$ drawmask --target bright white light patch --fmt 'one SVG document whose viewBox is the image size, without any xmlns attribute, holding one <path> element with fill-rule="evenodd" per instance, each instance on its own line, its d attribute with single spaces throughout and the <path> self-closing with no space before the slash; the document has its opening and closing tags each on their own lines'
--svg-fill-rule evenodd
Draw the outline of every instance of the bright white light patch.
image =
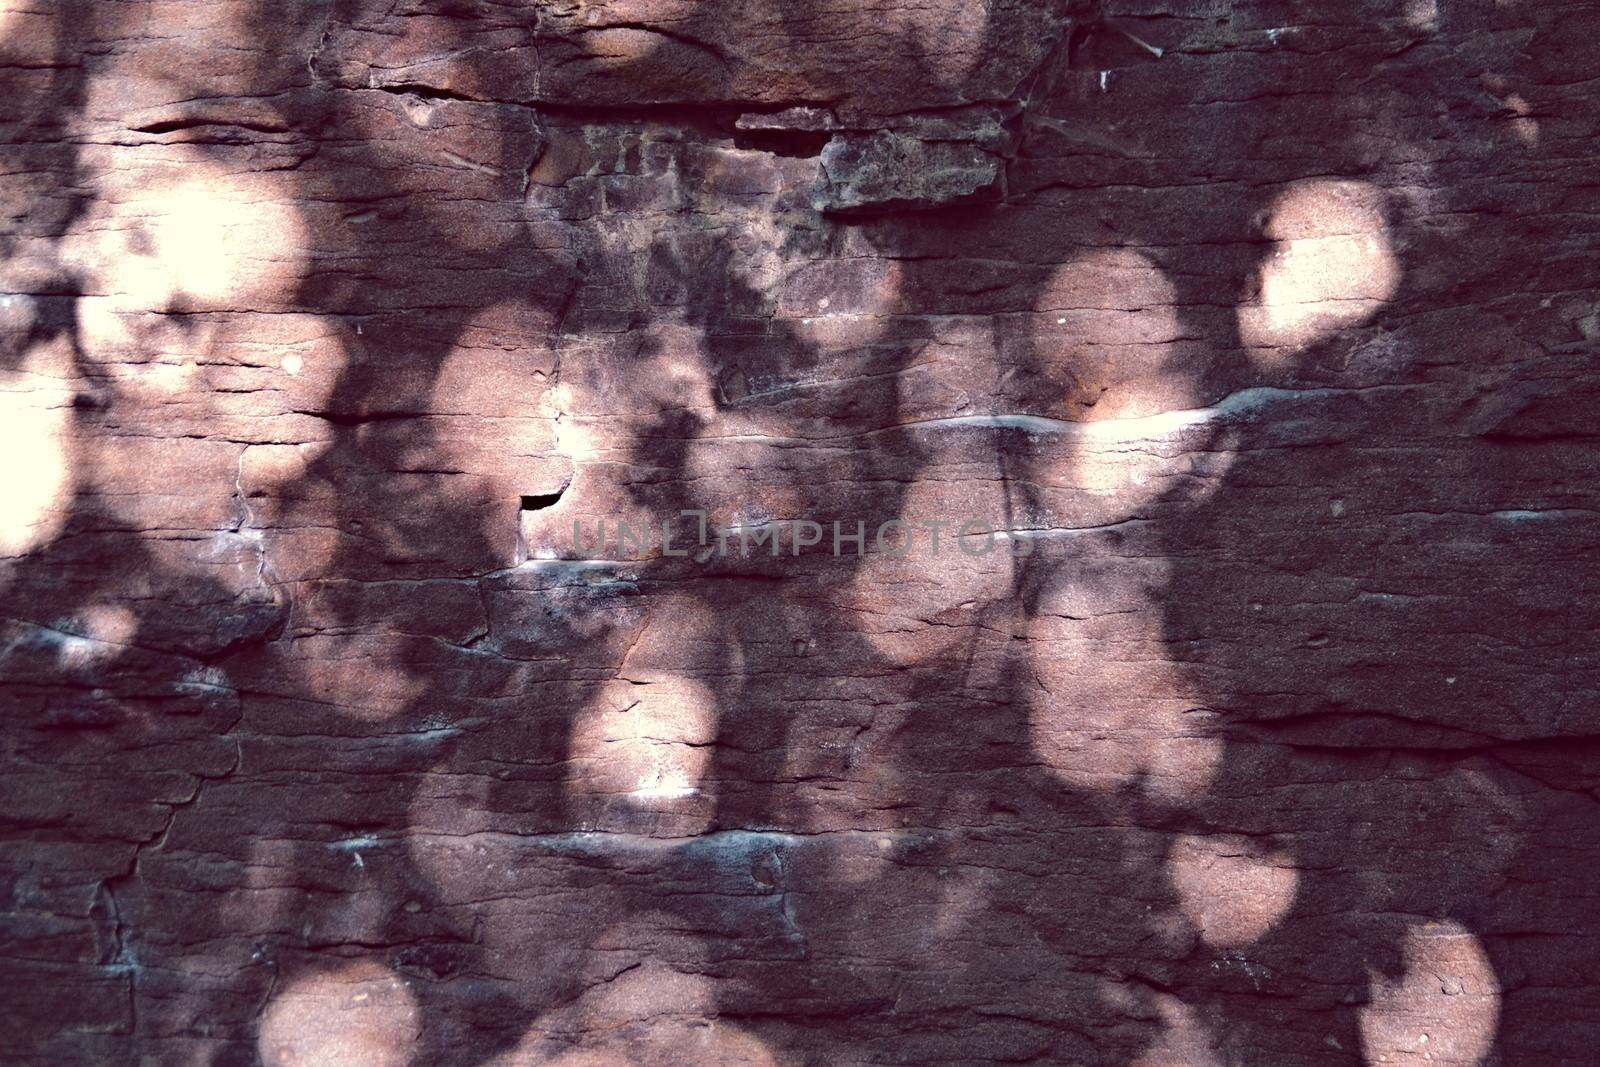
<svg viewBox="0 0 1600 1067">
<path fill-rule="evenodd" d="M 44 373 L 49 354 L 41 352 L 30 356 L 18 371 L 0 371 L 0 452 L 11 459 L 0 467 L 0 556 L 20 556 L 54 538 L 66 520 L 71 489 L 71 461 L 68 438 L 71 424 L 71 392 L 60 378 Z"/>
<path fill-rule="evenodd" d="M 1400 263 L 1391 244 L 1384 213 L 1385 197 L 1380 189 L 1362 181 L 1314 180 L 1295 184 L 1275 203 L 1264 231 L 1276 244 L 1273 252 L 1260 268 L 1258 298 L 1238 308 L 1239 335 L 1259 361 L 1275 362 L 1285 354 L 1305 349 L 1342 329 L 1364 323 L 1396 293 L 1401 279 Z"/>
</svg>

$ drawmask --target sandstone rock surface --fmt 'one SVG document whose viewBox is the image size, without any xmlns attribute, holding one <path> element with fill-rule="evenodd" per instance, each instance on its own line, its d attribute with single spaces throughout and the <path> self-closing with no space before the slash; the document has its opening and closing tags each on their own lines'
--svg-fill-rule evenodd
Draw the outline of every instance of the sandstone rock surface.
<svg viewBox="0 0 1600 1067">
<path fill-rule="evenodd" d="M 1600 329 L 1600 13 L 1591 0 L 834 0 L 119 0 L 0 0 L 0 722 L 0 1043 L 6 1063 L 521 1067 L 635 1064 L 1590 1065 L 1600 1037 Z"/>
</svg>

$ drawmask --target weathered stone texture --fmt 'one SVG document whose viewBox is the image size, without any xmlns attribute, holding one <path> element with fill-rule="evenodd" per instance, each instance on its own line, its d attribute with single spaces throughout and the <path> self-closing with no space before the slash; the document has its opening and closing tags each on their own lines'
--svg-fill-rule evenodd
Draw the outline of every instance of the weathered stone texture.
<svg viewBox="0 0 1600 1067">
<path fill-rule="evenodd" d="M 5 727 L 0 883 L 0 1059 L 19 1064 L 481 1065 L 1046 1063 L 1184 1067 L 1352 1064 L 1591 1065 L 1600 1037 L 1600 185 L 1600 12 L 1590 0 L 830 0 L 306 0 L 0 0 L 0 709 Z M 941 553 L 810 550 L 702 560 L 674 555 L 658 523 L 692 510 L 751 532 L 781 520 L 949 522 Z M 622 519 L 654 532 L 577 560 L 572 531 Z"/>
</svg>

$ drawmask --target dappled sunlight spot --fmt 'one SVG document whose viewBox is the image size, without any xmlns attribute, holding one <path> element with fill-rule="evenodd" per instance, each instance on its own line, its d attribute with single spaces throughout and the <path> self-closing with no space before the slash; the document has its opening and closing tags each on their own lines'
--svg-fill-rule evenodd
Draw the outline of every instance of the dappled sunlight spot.
<svg viewBox="0 0 1600 1067">
<path fill-rule="evenodd" d="M 325 411 L 349 362 L 355 337 L 349 324 L 322 316 L 294 313 L 281 313 L 270 316 L 251 316 L 222 323 L 207 341 L 212 358 L 225 355 L 234 374 L 251 373 L 250 384 L 258 382 L 279 392 L 279 408 L 291 411 Z M 217 369 L 218 387 L 232 385 Z"/>
<path fill-rule="evenodd" d="M 199 369 L 194 362 L 171 363 L 167 362 L 150 362 L 139 366 L 136 377 L 123 371 L 116 376 L 125 379 L 133 378 L 134 392 L 144 392 L 164 396 L 182 397 L 192 393 L 197 388 L 196 381 Z"/>
<path fill-rule="evenodd" d="M 238 174 L 200 154 L 184 151 L 174 158 L 170 149 L 160 162 L 118 175 L 73 242 L 76 260 L 114 294 L 120 306 L 156 311 L 251 307 L 288 300 L 300 281 L 306 261 L 309 236 L 299 212 L 273 181 Z"/>
<path fill-rule="evenodd" d="M 293 978 L 269 1001 L 261 1021 L 257 1045 L 263 1067 L 400 1067 L 411 1062 L 413 1046 L 421 1035 L 420 1015 L 415 999 L 403 980 L 376 963 L 358 962 L 336 970 L 323 971 Z"/>
<path fill-rule="evenodd" d="M 1430 922 L 1407 931 L 1403 951 L 1403 970 L 1397 977 L 1369 970 L 1369 1003 L 1360 1013 L 1360 1030 L 1366 1061 L 1370 1064 L 1427 1062 L 1455 1067 L 1475 1067 L 1485 1062 L 1495 1042 L 1500 1011 L 1500 985 L 1481 941 L 1456 922 Z"/>
<path fill-rule="evenodd" d="M 86 606 L 79 614 L 81 628 L 84 634 L 93 640 L 109 644 L 123 645 L 131 641 L 138 629 L 138 618 L 129 606 L 118 603 L 103 603 Z"/>
<path fill-rule="evenodd" d="M 1043 598 L 1028 634 L 1033 678 L 1043 690 L 1028 702 L 1029 739 L 1034 751 L 1053 774 L 1080 789 L 1117 794 L 1136 784 L 1146 795 L 1173 802 L 1201 795 L 1210 787 L 1221 764 L 1223 744 L 1211 731 L 1210 717 L 1199 708 L 1186 673 L 1168 659 L 1158 625 L 1157 605 L 1145 582 L 1129 581 L 1126 589 L 1096 588 L 1108 578 L 1090 573 Z"/>
<path fill-rule="evenodd" d="M 1494 94 L 1494 98 L 1498 99 L 1513 133 L 1517 135 L 1517 139 L 1532 149 L 1539 146 L 1539 119 L 1533 117 L 1533 106 L 1523 94 L 1510 90 L 1510 78 L 1500 74 L 1485 74 L 1480 80 L 1484 88 Z"/>
<path fill-rule="evenodd" d="M 1032 341 L 1046 372 L 1066 393 L 1059 401 L 1068 418 L 1085 425 L 1073 438 L 1070 459 L 1056 463 L 1052 482 L 1103 500 L 1124 517 L 1142 504 L 1167 492 L 1173 461 L 1164 454 L 1162 442 L 1187 425 L 1182 416 L 1197 403 L 1192 370 L 1176 361 L 1174 349 L 1182 334 L 1175 287 L 1159 264 L 1144 254 L 1124 249 L 1107 249 L 1084 253 L 1056 269 L 1041 290 L 1032 322 Z"/>
<path fill-rule="evenodd" d="M 778 286 L 778 316 L 798 324 L 804 335 L 829 349 L 870 342 L 882 329 L 886 319 L 900 310 L 903 299 L 903 269 L 896 261 L 862 257 L 813 260 L 789 269 Z"/>
<path fill-rule="evenodd" d="M 521 564 L 529 555 L 527 544 L 540 542 L 539 532 L 527 529 L 526 520 L 535 512 L 517 507 L 524 497 L 560 496 L 575 478 L 577 460 L 552 454 L 563 426 L 545 395 L 553 373 L 554 357 L 545 347 L 546 324 L 527 301 L 503 301 L 476 312 L 461 326 L 434 379 L 426 410 L 439 416 L 429 421 L 433 439 L 425 463 L 462 471 L 470 495 L 461 506 L 482 512 L 487 525 L 497 533 L 492 539 L 506 564 Z M 559 517 L 546 512 L 538 517 L 545 522 Z"/>
<path fill-rule="evenodd" d="M 716 1001 L 713 980 L 703 974 L 681 971 L 665 963 L 651 960 L 613 981 L 592 986 L 575 1002 L 572 1022 L 581 1022 L 584 1029 L 609 1028 L 667 1017 L 692 1017 L 716 1010 Z M 670 915 L 655 914 L 663 929 L 672 929 L 674 921 Z"/>
<path fill-rule="evenodd" d="M 313 473 L 318 463 L 325 459 L 334 446 L 329 441 L 294 444 L 247 445 L 239 455 L 233 484 L 248 512 L 244 517 L 252 528 L 261 533 L 261 560 L 271 559 L 271 575 L 276 581 L 291 582 L 326 577 L 342 545 L 342 530 L 322 517 L 333 513 L 331 488 Z M 309 523 L 297 517 L 303 507 L 314 516 Z M 326 506 L 328 511 L 313 510 Z"/>
<path fill-rule="evenodd" d="M 1042 363 L 1066 386 L 1070 418 L 1085 421 L 1138 417 L 1184 407 L 1192 397 L 1185 372 L 1171 365 L 1171 346 L 1181 335 L 1175 287 L 1160 266 L 1147 255 L 1124 249 L 1103 249 L 1079 255 L 1054 270 L 1036 298 L 1031 337 Z"/>
<path fill-rule="evenodd" d="M 545 1055 L 530 1053 L 524 1056 L 513 1053 L 490 1061 L 490 1067 L 588 1067 L 637 1067 L 637 1062 L 620 1051 L 579 1049 L 568 1052 Z"/>
<path fill-rule="evenodd" d="M 59 353 L 42 346 L 32 351 L 17 370 L 0 370 L 0 449 L 8 459 L 0 470 L 0 556 L 20 556 L 40 546 L 59 533 L 68 516 L 73 487 L 71 443 L 73 393 L 64 380 L 66 370 Z"/>
<path fill-rule="evenodd" d="M 651 330 L 652 350 L 645 361 L 628 366 L 630 407 L 641 414 L 665 411 L 710 411 L 716 406 L 716 393 L 703 331 L 697 326 L 668 323 Z"/>
<path fill-rule="evenodd" d="M 1054 775 L 1081 789 L 1110 793 L 1117 791 L 1136 778 L 1143 764 L 1145 745 L 1135 738 L 1119 735 L 1135 712 L 1134 704 L 1126 702 L 1104 714 L 1085 713 L 1087 708 L 1053 697 L 1035 698 L 1029 709 L 1030 742 L 1035 752 Z"/>
<path fill-rule="evenodd" d="M 305 692 L 308 698 L 329 706 L 332 711 L 358 721 L 382 722 L 406 712 L 428 687 L 429 680 L 425 675 L 411 673 L 395 655 L 394 644 L 381 637 L 316 636 L 294 641 L 295 663 L 303 673 Z"/>
<path fill-rule="evenodd" d="M 316 449 L 296 444 L 260 444 L 246 446 L 240 456 L 238 484 L 241 491 L 249 494 L 253 498 L 270 498 L 273 494 L 308 478 Z"/>
<path fill-rule="evenodd" d="M 1223 743 L 1219 738 L 1198 734 L 1192 719 L 1197 709 L 1187 706 L 1165 705 L 1156 717 L 1165 722 L 1171 733 L 1150 740 L 1145 744 L 1143 765 L 1144 789 L 1147 794 L 1172 799 L 1197 796 L 1204 792 L 1214 780 L 1223 758 Z"/>
<path fill-rule="evenodd" d="M 349 362 L 348 328 L 341 325 L 331 326 L 319 317 L 293 314 L 273 315 L 271 324 L 265 328 L 252 322 L 250 334 L 243 337 L 228 335 L 222 339 L 244 359 L 260 359 L 260 366 L 271 368 L 273 357 L 277 359 L 279 375 L 271 375 L 271 383 L 282 395 L 281 406 L 292 411 L 321 411 L 326 409 Z"/>
<path fill-rule="evenodd" d="M 636 811 L 678 812 L 675 802 L 696 798 L 701 792 L 716 735 L 715 697 L 705 685 L 685 677 L 658 677 L 650 682 L 607 687 L 574 721 L 569 746 L 567 784 L 569 794 L 621 799 Z"/>
<path fill-rule="evenodd" d="M 1511 114 L 1510 124 L 1515 135 L 1528 147 L 1536 147 L 1540 139 L 1540 123 L 1531 117 L 1532 107 L 1521 94 L 1511 93 L 1502 101 L 1504 108 Z"/>
<path fill-rule="evenodd" d="M 1222 759 L 1222 741 L 1195 733 L 1187 718 L 1190 706 L 1184 702 L 1140 699 L 1108 688 L 1097 688 L 1069 699 L 1054 695 L 1037 698 L 1029 707 L 1030 740 L 1035 751 L 1053 774 L 1081 789 L 1118 793 L 1137 781 L 1146 795 L 1172 800 L 1202 795 L 1214 779 Z"/>
<path fill-rule="evenodd" d="M 634 965 L 619 963 L 624 973 L 592 985 L 569 1005 L 541 1016 L 515 1048 L 487 1061 L 487 1067 L 631 1067 L 643 1064 L 693 1064 L 711 1067 L 778 1067 L 795 1061 L 779 1057 L 767 1044 L 746 1030 L 719 1019 L 714 980 L 654 959 Z M 682 921 L 672 916 L 654 912 L 641 915 L 634 925 L 651 930 L 671 930 Z"/>
<path fill-rule="evenodd" d="M 529 886 L 547 886 L 549 877 L 561 882 L 560 874 L 537 874 L 554 853 L 617 856 L 617 839 L 584 823 L 566 832 L 527 834 L 516 832 L 543 822 L 535 813 L 559 810 L 561 781 L 529 780 L 505 769 L 509 760 L 523 773 L 536 773 L 545 756 L 523 749 L 502 759 L 474 758 L 457 747 L 452 756 L 435 762 L 421 777 L 408 803 L 403 844 L 408 859 L 433 891 L 428 906 L 443 909 L 468 908 L 476 916 L 477 939 L 492 966 L 516 967 L 533 955 L 544 961 L 541 981 L 560 982 L 560 967 L 575 961 L 594 931 L 582 928 L 551 929 L 530 920 Z M 587 897 L 587 905 L 603 911 L 602 890 L 594 887 Z"/>
<path fill-rule="evenodd" d="M 132 422 L 106 428 L 111 432 L 83 433 L 76 438 L 79 492 L 93 496 L 96 510 L 142 529 L 162 531 L 167 537 L 181 529 L 202 537 L 208 532 L 239 543 L 241 510 L 234 481 L 241 446 L 226 440 L 205 438 L 204 432 L 174 433 L 172 437 L 140 432 L 144 423 Z M 191 538 L 170 547 L 184 556 L 214 563 L 207 541 Z"/>
<path fill-rule="evenodd" d="M 1057 480 L 1076 490 L 1106 500 L 1118 509 L 1118 517 L 1126 517 L 1141 505 L 1167 494 L 1173 480 L 1188 474 L 1191 463 L 1181 450 L 1171 448 L 1171 438 L 1193 423 L 1184 420 L 1185 410 L 1142 417 L 1091 422 L 1077 439 L 1068 475 Z"/>
<path fill-rule="evenodd" d="M 695 326 L 669 322 L 651 326 L 642 342 L 642 354 L 630 361 L 599 359 L 591 376 L 572 376 L 544 394 L 543 413 L 553 420 L 557 449 L 577 468 L 637 448 L 641 439 L 661 433 L 676 439 L 696 436 L 697 428 L 710 419 L 718 401 L 702 331 Z M 582 356 L 570 351 L 565 358 L 573 362 Z"/>
<path fill-rule="evenodd" d="M 0 56 L 12 56 L 41 62 L 49 58 L 55 47 L 57 17 L 51 5 L 33 0 L 0 0 Z"/>
<path fill-rule="evenodd" d="M 1207 944 L 1216 947 L 1238 947 L 1261 939 L 1287 914 L 1295 898 L 1300 875 L 1287 852 L 1262 850 L 1247 839 L 1233 835 L 1204 836 L 1180 835 L 1175 839 L 1167 857 L 1169 877 L 1178 896 L 1180 909 Z"/>
<path fill-rule="evenodd" d="M 197 421 L 236 416 L 258 420 L 263 414 L 324 411 L 347 364 L 349 325 L 320 316 L 287 312 L 264 315 L 183 316 L 152 315 L 128 304 L 122 296 L 82 298 L 77 304 L 79 339 L 84 353 L 94 365 L 96 375 L 112 382 L 120 396 L 131 401 L 159 404 L 176 419 Z"/>
<path fill-rule="evenodd" d="M 1403 8 L 1406 21 L 1414 28 L 1430 32 L 1438 30 L 1440 26 L 1440 10 L 1438 0 L 1403 0 Z"/>
<path fill-rule="evenodd" d="M 985 35 L 988 24 L 988 4 L 973 2 L 945 5 L 908 0 L 873 10 L 874 19 L 881 18 L 894 35 L 914 42 L 928 76 L 946 84 L 958 83 L 970 74 L 984 54 Z"/>
<path fill-rule="evenodd" d="M 730 619 L 719 608 L 695 595 L 662 594 L 654 602 L 663 615 L 658 619 L 649 614 L 630 616 L 627 624 L 614 615 L 612 624 L 630 628 L 636 618 L 639 628 L 627 633 L 626 648 L 618 648 L 617 679 L 607 683 L 608 698 L 627 702 L 640 694 L 643 685 L 660 683 L 675 691 L 688 675 L 714 661 L 723 659 L 722 669 L 741 673 L 745 665 L 737 636 L 729 633 Z M 698 682 L 687 682 L 691 689 L 701 689 Z"/>
<path fill-rule="evenodd" d="M 513 852 L 502 841 L 482 834 L 489 826 L 493 809 L 492 778 L 459 770 L 446 761 L 437 763 L 422 777 L 409 802 L 405 844 L 411 860 L 440 893 L 441 903 L 449 905 L 483 898 L 494 887 L 500 889 Z"/>
<path fill-rule="evenodd" d="M 1401 270 L 1385 218 L 1385 193 L 1367 182 L 1321 179 L 1295 183 L 1273 206 L 1263 232 L 1276 245 L 1259 270 L 1257 299 L 1238 308 L 1240 337 L 1256 360 L 1269 364 L 1326 338 L 1338 330 L 1360 324 L 1371 318 L 1399 289 Z"/>
<path fill-rule="evenodd" d="M 324 411 L 333 398 L 341 376 L 347 369 L 353 344 L 357 344 L 352 327 L 346 322 L 315 315 L 280 312 L 271 316 L 250 316 L 224 322 L 208 340 L 207 350 L 214 360 L 221 355 L 228 359 L 227 370 L 234 375 L 251 374 L 248 382 L 278 391 L 280 409 L 291 411 Z M 224 377 L 220 369 L 211 372 L 216 379 L 212 387 L 225 389 L 232 386 L 233 379 Z M 218 398 L 219 404 L 229 399 L 225 393 Z"/>
<path fill-rule="evenodd" d="M 92 296 L 79 299 L 76 306 L 78 340 L 86 356 L 94 363 L 96 373 L 113 383 L 120 394 L 131 400 L 162 403 L 173 397 L 183 406 L 168 410 L 205 409 L 210 402 L 200 358 L 216 350 L 226 333 L 217 322 L 200 319 L 176 321 L 169 317 L 147 315 L 143 310 L 126 306 L 121 296 Z"/>
<path fill-rule="evenodd" d="M 258 0 L 219 0 L 185 6 L 174 22 L 176 10 L 156 3 L 122 14 L 116 6 L 95 4 L 94 37 L 116 43 L 99 54 L 86 80 L 88 99 L 81 105 L 84 118 L 100 126 L 93 132 L 106 134 L 161 121 L 187 117 L 197 112 L 261 121 L 274 118 L 283 104 L 266 75 L 258 51 L 262 45 L 264 28 L 260 19 L 275 8 Z M 203 57 L 194 51 L 197 39 L 208 45 Z M 51 0 L 40 7 L 61 7 Z M 67 23 L 83 22 L 74 15 Z"/>
<path fill-rule="evenodd" d="M 1216 1050 L 1218 1039 L 1206 1024 L 1200 1012 L 1177 997 L 1166 994 L 1155 994 L 1153 1001 L 1162 1029 L 1151 1047 L 1144 1050 L 1132 1061 L 1131 1067 L 1223 1067 L 1225 1062 Z"/>
<path fill-rule="evenodd" d="M 1004 488 L 997 482 L 973 484 L 923 477 L 907 485 L 896 521 L 904 525 L 884 528 L 881 545 L 874 526 L 865 529 L 867 555 L 856 566 L 844 601 L 856 611 L 864 638 L 887 660 L 900 665 L 937 657 L 974 638 L 977 624 L 989 606 L 1008 602 L 1016 565 L 1010 540 L 1003 536 L 985 536 L 992 530 L 1005 528 L 1008 509 Z M 857 553 L 852 543 L 843 547 L 853 560 Z"/>
<path fill-rule="evenodd" d="M 573 463 L 575 468 L 581 469 L 583 465 L 601 458 L 606 450 L 597 426 L 598 420 L 586 419 L 580 406 L 582 398 L 578 390 L 569 384 L 561 384 L 545 392 L 541 404 L 542 411 L 552 420 L 556 449 Z"/>
<path fill-rule="evenodd" d="M 996 393 L 997 384 L 1008 393 L 1017 392 L 1022 379 L 1017 369 L 998 370 L 1002 358 L 993 321 L 958 318 L 929 323 L 928 338 L 919 342 L 920 355 L 895 371 L 893 378 L 896 412 L 903 424 L 925 424 L 972 416 L 984 409 L 973 401 Z M 1022 409 L 1034 411 L 1032 399 L 1006 397 L 997 410 Z M 875 334 L 859 333 L 862 346 L 873 343 Z M 892 331 L 885 331 L 888 344 L 897 344 Z"/>
<path fill-rule="evenodd" d="M 77 616 L 56 627 L 66 635 L 59 642 L 57 655 L 59 666 L 70 670 L 93 668 L 127 651 L 126 646 L 138 629 L 138 619 L 127 605 L 107 603 L 88 606 L 78 612 Z"/>
<path fill-rule="evenodd" d="M 794 248 L 795 236 L 784 213 L 762 200 L 751 200 L 751 208 L 740 216 L 746 236 L 731 251 L 730 266 L 740 282 L 752 292 L 776 294 L 776 317 L 821 353 L 843 353 L 869 345 L 880 335 L 896 313 L 906 310 L 900 263 L 857 252 L 848 244 L 834 256 L 814 259 Z M 775 189 L 804 180 L 793 165 L 812 166 L 811 161 L 768 157 L 778 164 L 771 172 Z M 783 368 L 783 376 L 791 382 L 796 368 Z M 750 153 L 746 160 L 760 160 L 764 153 Z M 742 169 L 748 173 L 750 162 L 743 162 Z"/>
<path fill-rule="evenodd" d="M 527 300 L 499 301 L 474 312 L 459 328 L 455 342 L 440 364 L 432 387 L 430 410 L 437 413 L 479 416 L 528 415 L 531 400 L 541 395 L 549 379 L 554 357 L 548 353 L 547 342 L 550 330 L 547 316 Z"/>
</svg>

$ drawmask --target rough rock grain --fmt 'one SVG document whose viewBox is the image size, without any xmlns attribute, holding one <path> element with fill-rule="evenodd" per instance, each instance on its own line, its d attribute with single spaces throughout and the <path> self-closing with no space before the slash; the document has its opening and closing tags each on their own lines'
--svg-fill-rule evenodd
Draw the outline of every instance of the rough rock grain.
<svg viewBox="0 0 1600 1067">
<path fill-rule="evenodd" d="M 1124 1067 L 1319 1067 L 1338 1064 L 1591 1065 L 1600 1033 L 1600 217 L 1600 16 L 1591 0 L 833 0 L 306 0 L 0 0 L 0 710 L 5 728 L 0 885 L 0 1058 L 19 1065 L 1100 1064 Z M 748 554 L 695 551 L 697 511 L 725 534 L 773 537 Z M 827 532 L 796 546 L 795 519 Z"/>
</svg>

